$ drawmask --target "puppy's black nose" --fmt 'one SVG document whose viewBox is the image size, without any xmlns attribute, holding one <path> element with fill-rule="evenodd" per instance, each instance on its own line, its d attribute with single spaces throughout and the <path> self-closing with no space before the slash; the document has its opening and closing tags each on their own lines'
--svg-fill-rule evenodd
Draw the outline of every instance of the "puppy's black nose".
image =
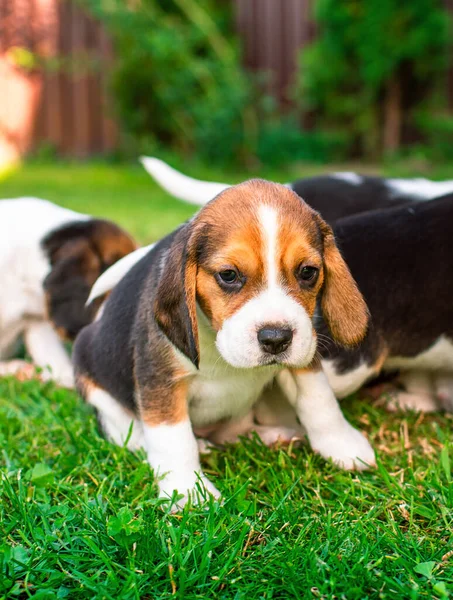
<svg viewBox="0 0 453 600">
<path fill-rule="evenodd" d="M 285 351 L 291 343 L 293 336 L 293 330 L 286 328 L 281 328 L 267 327 L 259 330 L 257 335 L 259 343 L 262 349 L 267 353 L 275 355 Z"/>
</svg>

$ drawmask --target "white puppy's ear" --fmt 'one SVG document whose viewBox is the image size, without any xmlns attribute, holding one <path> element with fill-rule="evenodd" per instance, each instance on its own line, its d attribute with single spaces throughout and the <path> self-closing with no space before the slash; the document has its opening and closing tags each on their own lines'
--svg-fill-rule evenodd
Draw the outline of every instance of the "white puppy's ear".
<svg viewBox="0 0 453 600">
<path fill-rule="evenodd" d="M 140 160 L 146 170 L 161 187 L 171 195 L 181 200 L 195 205 L 202 206 L 206 204 L 221 192 L 230 187 L 230 184 L 202 181 L 187 176 L 174 169 L 162 160 L 152 157 L 141 156 Z"/>
<path fill-rule="evenodd" d="M 191 239 L 192 229 L 192 224 L 188 223 L 178 231 L 170 248 L 162 269 L 162 273 L 158 284 L 154 307 L 154 314 L 157 325 L 173 345 L 186 356 L 190 359 L 195 366 L 199 368 L 199 347 L 196 311 L 196 285 L 197 265 L 195 241 Z"/>
</svg>

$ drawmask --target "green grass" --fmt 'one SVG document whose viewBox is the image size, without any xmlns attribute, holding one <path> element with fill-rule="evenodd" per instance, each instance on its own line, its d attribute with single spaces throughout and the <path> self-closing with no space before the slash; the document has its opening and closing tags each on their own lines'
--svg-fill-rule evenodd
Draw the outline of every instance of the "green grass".
<svg viewBox="0 0 453 600">
<path fill-rule="evenodd" d="M 343 403 L 350 422 L 367 432 L 378 453 L 379 467 L 367 473 L 342 473 L 313 454 L 304 444 L 270 449 L 251 439 L 223 450 L 215 450 L 203 460 L 204 469 L 225 496 L 223 505 L 212 500 L 207 506 L 172 515 L 162 510 L 144 453 L 136 456 L 101 439 L 92 412 L 74 394 L 47 384 L 0 379 L 0 598 L 94 598 L 99 599 L 204 598 L 265 599 L 304 598 L 444 598 L 453 593 L 452 478 L 450 445 L 453 423 L 449 416 L 391 415 L 358 398 Z M 168 199 L 138 167 L 98 165 L 30 165 L 6 176 L 0 183 L 0 197 L 28 194 L 39 195 L 79 210 L 117 219 L 145 242 L 156 238 L 193 213 L 193 209 Z M 223 174 L 194 166 L 197 175 L 221 179 Z M 287 181 L 298 173 L 288 172 L 267 175 Z"/>
</svg>

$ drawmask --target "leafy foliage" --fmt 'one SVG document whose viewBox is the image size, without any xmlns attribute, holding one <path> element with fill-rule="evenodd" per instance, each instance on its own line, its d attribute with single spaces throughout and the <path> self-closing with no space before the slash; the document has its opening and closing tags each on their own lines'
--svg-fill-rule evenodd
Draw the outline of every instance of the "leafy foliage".
<svg viewBox="0 0 453 600">
<path fill-rule="evenodd" d="M 402 137 L 410 138 L 416 125 L 414 112 L 431 100 L 436 90 L 444 84 L 449 45 L 449 17 L 440 0 L 341 0 L 318 0 L 316 4 L 316 18 L 319 29 L 317 40 L 301 55 L 300 93 L 305 109 L 313 111 L 318 127 L 348 132 L 351 152 L 375 156 L 383 150 L 396 149 Z"/>
<path fill-rule="evenodd" d="M 231 12 L 224 3 L 217 3 L 212 0 L 140 0 L 136 2 L 120 0 L 85 0 L 84 4 L 105 24 L 113 37 L 116 49 L 115 69 L 113 75 L 113 90 L 120 118 L 131 142 L 140 146 L 142 150 L 152 150 L 159 141 L 182 151 L 196 150 L 199 155 L 212 161 L 226 162 L 255 149 L 257 116 L 254 104 L 254 85 L 240 67 L 238 46 L 232 34 Z"/>
</svg>

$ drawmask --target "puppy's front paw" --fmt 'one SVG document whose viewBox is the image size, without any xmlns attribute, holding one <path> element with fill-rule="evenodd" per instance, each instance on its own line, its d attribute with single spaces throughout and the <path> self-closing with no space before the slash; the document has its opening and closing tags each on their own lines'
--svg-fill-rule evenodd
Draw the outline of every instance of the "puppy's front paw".
<svg viewBox="0 0 453 600">
<path fill-rule="evenodd" d="M 345 422 L 341 430 L 325 434 L 310 440 L 312 448 L 322 456 L 327 459 L 332 459 L 335 464 L 342 469 L 351 470 L 364 470 L 376 464 L 374 451 L 370 444 L 364 435 L 350 425 L 349 423 Z"/>
<path fill-rule="evenodd" d="M 438 375 L 435 379 L 435 383 L 436 395 L 438 400 L 441 405 L 442 409 L 450 413 L 453 412 L 453 376 L 449 374 Z"/>
<path fill-rule="evenodd" d="M 58 385 L 64 388 L 70 389 L 74 389 L 75 385 L 74 380 L 74 376 L 72 370 L 63 370 L 59 372 L 46 367 L 41 371 L 40 376 L 41 380 L 45 382 L 52 381 Z"/>
<path fill-rule="evenodd" d="M 182 509 L 190 500 L 192 504 L 198 505 L 207 501 L 210 495 L 217 499 L 221 494 L 205 475 L 197 476 L 195 473 L 191 476 L 178 476 L 174 474 L 169 475 L 159 482 L 159 497 L 168 500 L 172 498 L 176 490 L 179 494 L 183 494 L 172 507 L 172 513 Z"/>
</svg>

